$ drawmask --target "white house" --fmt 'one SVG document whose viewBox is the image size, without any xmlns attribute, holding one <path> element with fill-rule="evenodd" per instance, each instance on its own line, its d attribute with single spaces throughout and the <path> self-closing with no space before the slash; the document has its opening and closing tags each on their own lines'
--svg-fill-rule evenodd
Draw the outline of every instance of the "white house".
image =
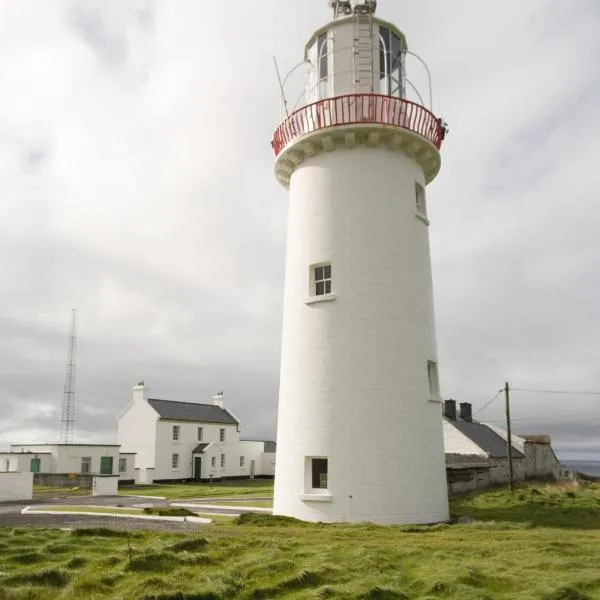
<svg viewBox="0 0 600 600">
<path fill-rule="evenodd" d="M 141 381 L 133 390 L 133 399 L 118 417 L 118 433 L 122 451 L 136 453 L 136 483 L 172 480 L 206 480 L 226 478 L 244 478 L 264 475 L 269 476 L 274 474 L 274 447 L 267 442 L 240 441 L 240 423 L 234 414 L 224 406 L 224 397 L 222 393 L 215 395 L 211 404 L 193 403 L 149 398 L 145 384 Z"/>
<path fill-rule="evenodd" d="M 103 444 L 11 444 L 10 452 L 0 453 L 0 471 L 9 472 L 28 472 L 50 474 L 66 474 L 71 473 L 97 475 L 119 475 L 119 479 L 123 481 L 133 481 L 135 477 L 134 468 L 135 457 L 127 453 L 120 453 L 118 445 Z"/>
</svg>

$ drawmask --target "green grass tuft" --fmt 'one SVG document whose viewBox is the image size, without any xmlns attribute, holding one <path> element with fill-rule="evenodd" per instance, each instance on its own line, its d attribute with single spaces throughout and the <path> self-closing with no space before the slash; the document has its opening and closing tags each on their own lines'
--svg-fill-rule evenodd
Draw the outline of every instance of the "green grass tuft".
<svg viewBox="0 0 600 600">
<path fill-rule="evenodd" d="M 172 545 L 167 549 L 173 552 L 193 552 L 205 549 L 209 542 L 206 538 L 192 538 L 194 539 L 183 540 Z"/>
<path fill-rule="evenodd" d="M 38 572 L 26 573 L 9 577 L 3 582 L 7 585 L 31 585 L 38 586 L 63 587 L 67 585 L 69 581 L 69 576 L 65 571 L 58 569 L 48 569 Z"/>
<path fill-rule="evenodd" d="M 100 537 L 123 538 L 130 538 L 139 537 L 141 534 L 101 527 L 96 528 L 83 528 L 75 529 L 70 533 L 76 537 Z"/>
<path fill-rule="evenodd" d="M 310 526 L 310 524 L 295 518 L 282 516 L 277 516 L 261 513 L 243 513 L 232 521 L 237 525 L 248 525 L 266 527 L 279 527 L 292 526 L 303 527 Z"/>
<path fill-rule="evenodd" d="M 37 552 L 25 552 L 11 555 L 7 558 L 12 562 L 23 564 L 32 564 L 41 562 L 44 560 L 44 556 Z"/>
<path fill-rule="evenodd" d="M 77 569 L 82 567 L 86 565 L 89 561 L 87 558 L 79 556 L 75 556 L 70 559 L 66 566 L 70 569 Z"/>
</svg>

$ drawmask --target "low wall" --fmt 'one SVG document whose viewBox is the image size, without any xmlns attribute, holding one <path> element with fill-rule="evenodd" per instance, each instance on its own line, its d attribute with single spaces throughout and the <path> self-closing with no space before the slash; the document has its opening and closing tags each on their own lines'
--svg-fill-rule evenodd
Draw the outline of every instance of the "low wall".
<svg viewBox="0 0 600 600">
<path fill-rule="evenodd" d="M 92 490 L 92 494 L 95 496 L 118 496 L 118 491 L 119 475 L 111 475 L 109 476 L 94 476 Z"/>
<path fill-rule="evenodd" d="M 92 489 L 94 475 L 87 475 L 68 473 L 70 474 L 39 473 L 34 473 L 34 484 L 37 486 L 42 486 L 56 488 L 73 488 Z"/>
<path fill-rule="evenodd" d="M 10 472 L 6 473 L 0 473 L 0 502 L 27 500 L 31 500 L 33 495 L 33 473 L 27 472 L 22 473 L 16 472 Z"/>
</svg>

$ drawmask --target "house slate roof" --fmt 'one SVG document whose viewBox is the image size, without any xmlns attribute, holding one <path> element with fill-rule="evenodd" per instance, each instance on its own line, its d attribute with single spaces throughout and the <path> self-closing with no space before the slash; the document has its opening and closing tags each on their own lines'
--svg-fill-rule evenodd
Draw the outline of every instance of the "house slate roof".
<svg viewBox="0 0 600 600">
<path fill-rule="evenodd" d="M 192 454 L 199 454 L 203 453 L 203 450 L 210 444 L 208 443 L 201 443 L 196 446 L 192 452 Z"/>
<path fill-rule="evenodd" d="M 499 435 L 486 425 L 478 422 L 469 422 L 462 420 L 448 420 L 452 425 L 478 446 L 488 453 L 491 458 L 508 458 L 507 447 L 506 441 Z M 515 448 L 513 443 L 512 454 L 512 458 L 524 458 L 524 454 Z"/>
<path fill-rule="evenodd" d="M 148 399 L 148 403 L 159 415 L 161 419 L 180 421 L 189 421 L 203 423 L 210 423 L 239 425 L 239 423 L 227 410 L 216 405 L 208 404 L 191 403 L 157 399 Z"/>
</svg>

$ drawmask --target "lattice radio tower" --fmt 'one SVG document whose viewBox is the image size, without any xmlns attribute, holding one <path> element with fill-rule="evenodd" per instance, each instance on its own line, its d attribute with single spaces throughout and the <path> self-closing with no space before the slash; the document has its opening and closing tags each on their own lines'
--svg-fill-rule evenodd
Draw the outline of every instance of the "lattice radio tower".
<svg viewBox="0 0 600 600">
<path fill-rule="evenodd" d="M 72 317 L 68 348 L 68 352 L 65 377 L 63 402 L 62 409 L 60 443 L 65 444 L 72 444 L 75 419 L 75 375 L 76 353 L 76 311 L 72 308 Z"/>
</svg>

